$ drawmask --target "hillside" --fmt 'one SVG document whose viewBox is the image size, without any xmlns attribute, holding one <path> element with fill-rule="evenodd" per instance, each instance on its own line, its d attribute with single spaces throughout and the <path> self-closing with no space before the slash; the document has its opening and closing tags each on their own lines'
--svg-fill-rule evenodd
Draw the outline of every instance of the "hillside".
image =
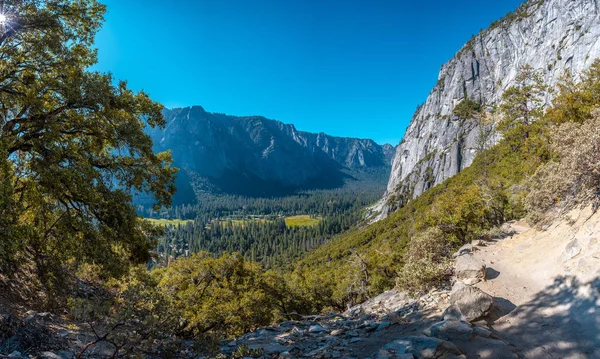
<svg viewBox="0 0 600 359">
<path fill-rule="evenodd" d="M 467 42 L 450 61 L 443 65 L 438 76 L 438 82 L 422 105 L 418 108 L 397 150 L 386 193 L 374 211 L 380 219 L 401 205 L 396 198 L 404 191 L 414 197 L 449 178 L 471 165 L 480 147 L 492 145 L 498 141 L 500 135 L 494 129 L 494 121 L 482 122 L 465 111 L 456 111 L 463 99 L 471 100 L 490 113 L 500 104 L 503 93 L 513 85 L 522 67 L 528 65 L 539 72 L 545 84 L 554 90 L 567 70 L 577 79 L 583 70 L 587 69 L 600 54 L 600 9 L 597 1 L 581 0 L 530 0 L 504 18 L 497 21 Z M 550 105 L 553 94 L 548 91 L 543 98 L 545 105 Z"/>
<path fill-rule="evenodd" d="M 192 200 L 193 193 L 229 194 L 266 197 L 294 194 L 298 190 L 341 188 L 345 182 L 356 180 L 359 171 L 362 178 L 366 175 L 378 182 L 381 173 L 389 173 L 394 150 L 391 145 L 379 145 L 372 140 L 335 137 L 321 133 L 317 134 L 298 131 L 294 126 L 257 116 L 239 117 L 207 112 L 200 106 L 163 111 L 168 125 L 164 129 L 151 131 L 156 151 L 170 150 L 176 165 L 181 169 L 177 184 L 180 193 L 176 197 L 178 203 Z"/>
</svg>

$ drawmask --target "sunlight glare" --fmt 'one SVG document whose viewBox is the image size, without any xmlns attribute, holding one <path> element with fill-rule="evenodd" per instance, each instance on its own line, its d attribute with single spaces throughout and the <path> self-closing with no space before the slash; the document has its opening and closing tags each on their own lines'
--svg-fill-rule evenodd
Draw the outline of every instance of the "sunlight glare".
<svg viewBox="0 0 600 359">
<path fill-rule="evenodd" d="M 0 24 L 4 25 L 7 21 L 7 16 L 5 14 L 1 13 L 0 14 Z"/>
</svg>

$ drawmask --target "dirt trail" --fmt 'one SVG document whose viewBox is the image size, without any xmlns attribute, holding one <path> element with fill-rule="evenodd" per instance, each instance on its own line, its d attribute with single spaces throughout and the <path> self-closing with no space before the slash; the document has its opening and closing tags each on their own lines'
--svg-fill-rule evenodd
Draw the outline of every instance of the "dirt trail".
<svg viewBox="0 0 600 359">
<path fill-rule="evenodd" d="M 473 256 L 487 265 L 488 281 L 478 283 L 477 287 L 495 297 L 500 309 L 496 320 L 487 324 L 502 338 L 516 348 L 521 357 L 534 359 L 551 358 L 600 358 L 600 213 L 593 215 L 590 208 L 573 211 L 545 231 L 531 229 L 521 222 L 512 226 L 518 234 L 485 247 L 479 247 Z"/>
</svg>

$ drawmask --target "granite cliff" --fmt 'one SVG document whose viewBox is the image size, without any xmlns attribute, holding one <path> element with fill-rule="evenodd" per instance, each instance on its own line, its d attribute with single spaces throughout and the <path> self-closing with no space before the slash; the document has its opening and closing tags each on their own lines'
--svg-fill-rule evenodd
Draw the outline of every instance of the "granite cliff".
<svg viewBox="0 0 600 359">
<path fill-rule="evenodd" d="M 529 65 L 539 72 L 550 88 L 554 88 L 567 71 L 577 78 L 600 54 L 600 4 L 595 0 L 530 0 L 468 41 L 452 59 L 442 66 L 437 83 L 424 103 L 416 111 L 401 143 L 397 148 L 385 196 L 372 210 L 375 219 L 384 218 L 405 200 L 419 195 L 429 188 L 442 182 L 471 164 L 480 146 L 494 144 L 499 138 L 493 129 L 493 124 L 486 125 L 475 119 L 462 119 L 453 113 L 455 108 L 464 98 L 482 104 L 483 111 L 490 112 L 499 104 L 503 92 L 514 84 L 514 80 L 523 66 Z M 491 132 L 485 141 L 481 141 L 483 133 Z M 547 104 L 551 103 L 552 93 L 546 95 Z"/>
</svg>

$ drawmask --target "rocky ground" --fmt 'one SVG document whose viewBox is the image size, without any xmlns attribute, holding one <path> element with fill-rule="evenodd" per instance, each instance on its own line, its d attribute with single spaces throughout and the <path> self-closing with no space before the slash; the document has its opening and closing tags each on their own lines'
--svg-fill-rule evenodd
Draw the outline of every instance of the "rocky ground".
<svg viewBox="0 0 600 359">
<path fill-rule="evenodd" d="M 417 298 L 392 290 L 338 315 L 309 317 L 258 330 L 231 341 L 222 343 L 222 351 L 230 355 L 242 347 L 255 358 L 354 358 L 387 359 L 518 358 L 535 359 L 556 358 L 567 359 L 600 358 L 600 214 L 592 214 L 590 208 L 573 211 L 543 231 L 532 229 L 522 222 L 507 224 L 501 237 L 486 237 L 464 246 L 455 255 L 453 286 L 440 288 Z M 23 320 L 4 315 L 0 317 L 0 333 L 11 333 L 16 339 L 28 341 L 27 345 L 47 350 L 36 356 L 15 352 L 0 357 L 20 359 L 29 358 L 70 359 L 87 343 L 94 339 L 86 330 L 79 331 L 49 314 L 31 312 Z M 94 354 L 101 354 L 102 346 L 93 348 Z M 66 346 L 76 350 L 57 350 Z M 1 354 L 8 348 L 0 348 Z"/>
</svg>

